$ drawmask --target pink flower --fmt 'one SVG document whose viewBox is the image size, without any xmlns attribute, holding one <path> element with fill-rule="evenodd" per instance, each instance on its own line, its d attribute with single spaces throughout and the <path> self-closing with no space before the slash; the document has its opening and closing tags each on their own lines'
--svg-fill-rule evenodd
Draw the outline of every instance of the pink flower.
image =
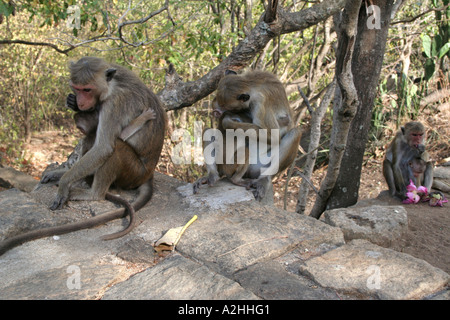
<svg viewBox="0 0 450 320">
<path fill-rule="evenodd" d="M 438 192 L 432 192 L 431 194 L 430 192 L 428 199 L 426 200 L 429 200 L 429 205 L 432 206 L 438 206 L 443 207 L 443 203 L 447 203 L 448 201 L 443 195 L 442 193 Z"/>
<path fill-rule="evenodd" d="M 407 189 L 406 197 L 408 197 L 402 202 L 405 204 L 418 203 L 421 199 L 426 197 L 428 193 L 428 191 L 426 187 L 420 186 L 417 188 L 414 184 L 412 180 L 410 180 L 410 184 L 406 187 Z"/>
</svg>

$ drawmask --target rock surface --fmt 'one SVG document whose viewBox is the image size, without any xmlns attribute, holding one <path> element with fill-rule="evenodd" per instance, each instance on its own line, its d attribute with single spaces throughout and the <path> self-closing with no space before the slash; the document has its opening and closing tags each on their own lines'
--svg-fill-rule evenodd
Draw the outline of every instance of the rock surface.
<svg viewBox="0 0 450 320">
<path fill-rule="evenodd" d="M 447 164 L 446 166 L 440 166 L 435 168 L 433 174 L 433 188 L 440 190 L 444 192 L 450 193 L 450 165 Z"/>
<path fill-rule="evenodd" d="M 399 240 L 403 233 L 407 231 L 408 225 L 407 212 L 402 206 L 380 206 L 376 205 L 365 207 L 353 207 L 329 210 L 324 213 L 325 222 L 333 226 L 338 227 L 342 230 L 346 241 L 357 239 L 366 239 L 381 246 L 388 247 L 394 242 Z"/>
<path fill-rule="evenodd" d="M 103 299 L 139 299 L 172 300 L 230 300 L 257 299 L 259 298 L 250 291 L 245 289 L 236 282 L 226 277 L 212 271 L 205 266 L 175 253 L 157 265 L 131 277 L 129 280 L 116 285 L 105 293 Z"/>
<path fill-rule="evenodd" d="M 371 296 L 381 299 L 418 299 L 423 298 L 427 295 L 442 288 L 448 283 L 449 275 L 424 261 L 405 254 L 377 246 L 365 240 L 354 240 L 349 243 L 337 249 L 328 252 L 321 256 L 306 261 L 304 266 L 300 266 L 300 272 L 310 277 L 322 286 L 341 291 L 356 291 L 367 296 Z"/>
<path fill-rule="evenodd" d="M 447 299 L 448 293 L 445 288 L 449 280 L 449 275 L 421 260 L 376 245 L 364 240 L 355 240 L 346 244 L 341 229 L 317 220 L 256 202 L 250 197 L 237 198 L 246 192 L 241 188 L 222 181 L 213 187 L 204 186 L 198 195 L 188 194 L 189 187 L 172 178 L 157 173 L 155 177 L 155 191 L 151 202 L 138 212 L 138 225 L 131 233 L 120 239 L 105 241 L 98 239 L 103 235 L 123 229 L 127 224 L 127 219 L 116 220 L 100 227 L 33 241 L 13 249 L 0 256 L 0 299 L 268 299 Z M 33 192 L 27 193 L 12 189 L 0 193 L 0 240 L 28 230 L 87 218 L 117 207 L 107 201 L 89 202 L 71 202 L 62 210 L 54 212 L 47 209 L 56 195 L 56 185 L 39 185 Z M 152 246 L 168 229 L 185 225 L 195 214 L 199 217 L 184 233 L 174 252 L 157 254 Z M 134 192 L 120 193 L 131 202 L 137 196 Z M 225 201 L 231 194 L 232 202 Z"/>
<path fill-rule="evenodd" d="M 22 172 L 16 170 L 10 167 L 0 167 L 0 187 L 9 188 L 13 187 L 23 191 L 28 192 L 32 191 L 38 183 L 34 178 Z"/>
</svg>

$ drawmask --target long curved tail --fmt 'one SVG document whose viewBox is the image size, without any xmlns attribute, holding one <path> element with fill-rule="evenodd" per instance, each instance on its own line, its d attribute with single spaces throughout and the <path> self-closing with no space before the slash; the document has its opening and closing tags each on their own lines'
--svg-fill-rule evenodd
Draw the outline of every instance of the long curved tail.
<svg viewBox="0 0 450 320">
<path fill-rule="evenodd" d="M 127 208 L 121 208 L 82 221 L 71 223 L 59 226 L 51 227 L 35 230 L 19 235 L 6 239 L 0 243 L 0 256 L 9 250 L 26 242 L 46 237 L 64 234 L 84 229 L 92 228 L 106 223 L 110 221 L 124 217 L 127 213 Z M 129 233 L 134 227 L 136 220 L 135 213 L 140 209 L 151 199 L 153 192 L 153 177 L 139 187 L 139 194 L 137 199 L 132 204 L 133 210 L 130 211 L 130 223 L 127 228 L 119 232 L 101 237 L 105 240 L 115 239 Z"/>
<path fill-rule="evenodd" d="M 119 238 L 129 233 L 135 226 L 137 218 L 136 217 L 136 212 L 142 208 L 151 198 L 153 194 L 153 178 L 145 183 L 139 187 L 139 194 L 137 199 L 131 205 L 125 200 L 120 198 L 120 203 L 123 204 L 130 218 L 129 226 L 123 230 L 112 234 L 106 235 L 101 237 L 102 240 L 110 240 Z M 116 197 L 110 194 L 107 194 L 106 199 L 112 201 L 117 201 Z"/>
</svg>

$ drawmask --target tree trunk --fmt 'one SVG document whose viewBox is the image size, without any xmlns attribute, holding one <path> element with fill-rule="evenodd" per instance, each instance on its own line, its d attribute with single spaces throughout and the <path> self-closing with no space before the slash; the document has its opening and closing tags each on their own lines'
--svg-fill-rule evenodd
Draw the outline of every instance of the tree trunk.
<svg viewBox="0 0 450 320">
<path fill-rule="evenodd" d="M 371 125 L 371 118 L 374 100 L 376 96 L 378 83 L 383 61 L 388 33 L 391 20 L 391 15 L 394 5 L 394 0 L 375 0 L 371 2 L 380 9 L 378 13 L 375 9 L 375 14 L 371 14 L 367 15 L 366 7 L 362 6 L 359 16 L 358 23 L 358 29 L 353 58 L 352 68 L 355 86 L 357 90 L 360 103 L 358 107 L 357 113 L 351 124 L 347 145 L 341 166 L 338 178 L 331 195 L 328 200 L 327 209 L 342 207 L 347 207 L 353 205 L 357 202 L 358 198 L 362 165 L 364 153 L 366 147 L 368 132 Z M 379 19 L 380 25 L 373 24 L 374 20 Z M 372 30 L 368 28 L 368 25 L 375 26 Z"/>
<path fill-rule="evenodd" d="M 321 134 L 321 125 L 323 117 L 331 102 L 336 85 L 334 80 L 329 86 L 322 101 L 318 107 L 314 109 L 311 115 L 311 135 L 308 150 L 308 154 L 304 168 L 303 176 L 298 193 L 298 199 L 296 207 L 296 212 L 303 215 L 305 212 L 310 187 L 309 183 L 316 161 Z"/>
<path fill-rule="evenodd" d="M 318 219 L 324 211 L 328 200 L 337 180 L 345 150 L 351 122 L 355 115 L 359 104 L 358 95 L 354 84 L 352 66 L 352 62 L 357 34 L 357 25 L 359 20 L 358 16 L 361 8 L 361 1 L 348 1 L 342 14 L 336 14 L 334 19 L 335 23 L 336 31 L 338 35 L 338 45 L 336 57 L 336 78 L 338 85 L 336 88 L 333 117 L 333 125 L 330 146 L 329 161 L 327 173 L 323 181 L 317 198 L 311 211 L 310 216 Z"/>
</svg>

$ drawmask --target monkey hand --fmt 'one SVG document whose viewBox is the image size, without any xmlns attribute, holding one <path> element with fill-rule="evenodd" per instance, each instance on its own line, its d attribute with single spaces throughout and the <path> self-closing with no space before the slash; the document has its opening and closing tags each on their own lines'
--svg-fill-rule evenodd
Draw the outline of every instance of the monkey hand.
<svg viewBox="0 0 450 320">
<path fill-rule="evenodd" d="M 143 117 L 143 119 L 148 120 L 156 119 L 156 112 L 152 109 L 148 109 L 142 113 L 139 117 Z"/>
<path fill-rule="evenodd" d="M 55 181 L 59 181 L 60 180 L 62 176 L 67 170 L 56 170 L 45 173 L 44 175 L 43 175 L 40 181 L 41 184 L 44 184 Z"/>
<path fill-rule="evenodd" d="M 261 201 L 264 197 L 266 192 L 264 184 L 254 183 L 250 186 L 246 188 L 249 189 L 253 189 L 252 192 L 254 196 L 257 201 Z"/>
<path fill-rule="evenodd" d="M 270 182 L 266 177 L 258 179 L 254 180 L 253 180 L 249 183 L 248 184 L 246 188 L 248 190 L 253 189 L 252 192 L 254 196 L 257 201 L 261 201 L 265 196 Z"/>
<path fill-rule="evenodd" d="M 69 94 L 68 95 L 66 101 L 66 106 L 74 111 L 78 112 L 80 111 L 78 107 L 76 99 L 76 95 L 75 95 L 71 93 Z"/>
</svg>

